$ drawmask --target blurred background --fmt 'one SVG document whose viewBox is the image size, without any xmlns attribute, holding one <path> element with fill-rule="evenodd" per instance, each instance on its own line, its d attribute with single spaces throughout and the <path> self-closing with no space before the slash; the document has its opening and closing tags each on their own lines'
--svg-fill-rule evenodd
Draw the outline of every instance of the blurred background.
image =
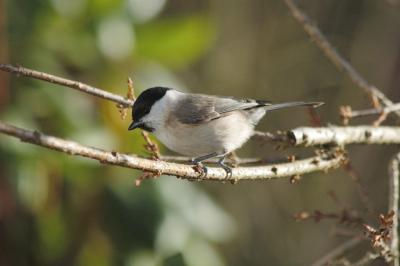
<svg viewBox="0 0 400 266">
<path fill-rule="evenodd" d="M 155 180 L 146 180 L 138 187 L 134 186 L 139 171 L 110 166 L 33 146 L 5 136 L 0 136 L 0 265 L 110 265 L 137 266 L 308 265 L 347 239 L 334 233 L 337 221 L 297 222 L 292 218 L 294 213 L 304 210 L 338 211 L 340 207 L 327 194 L 333 190 L 340 200 L 360 213 L 371 224 L 378 222 L 365 214 L 358 187 L 346 171 L 340 170 L 304 176 L 301 181 L 292 186 L 287 179 L 270 181 L 240 182 L 236 185 L 207 182 L 190 182 L 163 176 Z M 34 69 L 81 81 L 122 95 L 126 95 L 126 78 L 133 77 L 137 92 L 154 85 L 171 86 L 185 91 L 262 99 L 274 101 L 309 100 L 327 102 L 319 111 L 323 123 L 340 123 L 338 108 L 348 103 L 355 109 L 369 108 L 369 99 L 328 61 L 303 31 L 281 0 L 221 1 L 176 0 L 0 0 L 0 62 L 18 64 Z M 146 155 L 140 133 L 126 131 L 130 118 L 121 119 L 115 104 L 55 85 L 0 72 L 0 120 L 18 126 L 77 141 L 90 146 Z M 317 23 L 329 39 L 366 79 L 380 88 L 395 102 L 400 101 L 400 7 L 395 0 L 389 1 L 358 0 L 346 1 L 323 0 L 319 1 L 302 1 L 301 6 Z M 387 162 L 399 147 L 356 146 L 348 149 L 353 166 L 366 189 L 375 213 L 387 213 Z M 289 109 L 271 114 L 258 126 L 259 130 L 272 131 L 312 125 L 306 111 Z M 300 156 L 313 155 L 313 150 L 289 149 L 276 152 L 273 146 L 250 140 L 237 154 L 246 157 L 259 157 L 275 160 L 293 154 Z M 369 248 L 367 242 L 349 255 L 356 257 Z M 370 118 L 353 123 L 371 123 Z M 163 148 L 163 154 L 173 154 Z"/>
</svg>

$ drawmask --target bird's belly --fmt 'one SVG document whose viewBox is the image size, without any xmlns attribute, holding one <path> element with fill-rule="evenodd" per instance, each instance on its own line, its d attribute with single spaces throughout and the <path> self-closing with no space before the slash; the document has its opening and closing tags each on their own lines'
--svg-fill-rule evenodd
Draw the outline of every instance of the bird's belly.
<svg viewBox="0 0 400 266">
<path fill-rule="evenodd" d="M 190 125 L 177 123 L 169 123 L 168 127 L 161 131 L 156 131 L 155 134 L 160 141 L 168 148 L 178 153 L 188 156 L 195 157 L 213 153 L 215 152 L 222 153 L 233 151 L 243 145 L 253 133 L 253 126 L 247 122 L 241 114 L 237 113 L 201 124 Z"/>
</svg>

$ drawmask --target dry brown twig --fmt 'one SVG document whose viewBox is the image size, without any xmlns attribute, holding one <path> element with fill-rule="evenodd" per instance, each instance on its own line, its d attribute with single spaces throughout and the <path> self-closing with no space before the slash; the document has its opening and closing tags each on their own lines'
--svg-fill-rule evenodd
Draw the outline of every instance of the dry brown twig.
<svg viewBox="0 0 400 266">
<path fill-rule="evenodd" d="M 127 92 L 126 99 L 130 100 L 133 102 L 136 100 L 134 88 L 132 79 L 129 77 L 128 76 L 127 82 L 128 86 L 127 87 Z M 120 103 L 119 103 L 116 105 L 120 113 L 121 119 L 123 120 L 126 118 L 128 111 L 130 108 L 130 106 L 126 106 Z"/>
<path fill-rule="evenodd" d="M 329 219 L 336 220 L 341 224 L 348 226 L 358 225 L 362 225 L 363 220 L 358 214 L 356 211 L 350 211 L 346 209 L 343 209 L 339 212 L 326 212 L 318 210 L 311 212 L 304 211 L 297 213 L 293 216 L 296 221 L 312 220 L 317 223 L 323 220 Z"/>
<path fill-rule="evenodd" d="M 393 224 L 394 212 L 390 211 L 387 215 L 379 214 L 379 223 L 380 225 L 378 229 L 377 229 L 372 226 L 365 224 L 363 224 L 366 235 L 371 241 L 372 246 L 386 262 L 391 262 L 395 259 L 397 255 L 397 251 L 393 253 L 389 242 L 391 242 L 393 228 Z"/>
<path fill-rule="evenodd" d="M 149 179 L 160 177 L 162 174 L 161 172 L 157 172 L 143 171 L 143 172 L 140 176 L 136 178 L 135 182 L 135 186 L 139 187 L 144 180 Z"/>
<path fill-rule="evenodd" d="M 141 130 L 141 134 L 144 139 L 146 143 L 144 146 L 146 150 L 150 153 L 152 159 L 155 160 L 159 160 L 161 157 L 159 148 L 157 144 L 151 140 L 148 134 L 148 133 L 143 130 Z"/>
</svg>

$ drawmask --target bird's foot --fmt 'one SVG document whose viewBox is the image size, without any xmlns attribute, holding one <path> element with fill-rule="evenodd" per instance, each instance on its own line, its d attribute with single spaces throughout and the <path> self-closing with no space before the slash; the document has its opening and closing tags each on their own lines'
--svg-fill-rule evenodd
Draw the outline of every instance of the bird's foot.
<svg viewBox="0 0 400 266">
<path fill-rule="evenodd" d="M 232 177 L 232 168 L 224 163 L 224 159 L 226 158 L 222 158 L 218 161 L 218 165 L 225 170 L 226 174 L 226 177 L 224 178 L 228 179 Z"/>
<path fill-rule="evenodd" d="M 193 168 L 196 172 L 200 173 L 200 177 L 207 177 L 208 170 L 209 169 L 200 162 L 195 159 L 192 159 L 191 162 L 192 163 L 194 164 Z"/>
</svg>

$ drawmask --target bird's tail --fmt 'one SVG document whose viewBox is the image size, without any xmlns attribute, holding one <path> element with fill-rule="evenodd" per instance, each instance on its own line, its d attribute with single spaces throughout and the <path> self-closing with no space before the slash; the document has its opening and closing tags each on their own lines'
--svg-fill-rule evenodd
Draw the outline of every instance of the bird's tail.
<svg viewBox="0 0 400 266">
<path fill-rule="evenodd" d="M 324 104 L 323 102 L 285 102 L 287 103 L 282 103 L 267 105 L 265 105 L 264 109 L 267 111 L 279 110 L 280 109 L 291 107 L 298 107 L 303 106 L 316 108 Z"/>
</svg>

